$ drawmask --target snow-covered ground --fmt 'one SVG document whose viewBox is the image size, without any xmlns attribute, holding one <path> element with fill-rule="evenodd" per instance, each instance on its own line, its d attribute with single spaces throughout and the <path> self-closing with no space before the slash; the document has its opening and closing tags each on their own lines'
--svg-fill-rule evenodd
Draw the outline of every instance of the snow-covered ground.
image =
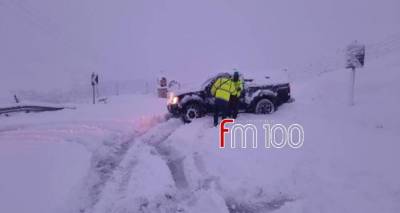
<svg viewBox="0 0 400 213">
<path fill-rule="evenodd" d="M 356 93 L 356 106 L 347 106 L 350 74 L 348 70 L 337 70 L 304 80 L 292 82 L 292 93 L 297 102 L 283 105 L 272 115 L 240 114 L 237 121 L 245 123 L 252 122 L 260 128 L 264 123 L 301 124 L 305 132 L 304 146 L 298 149 L 266 149 L 262 145 L 257 149 L 218 149 L 218 129 L 212 127 L 211 117 L 202 118 L 185 125 L 178 119 L 165 120 L 165 100 L 151 96 L 137 95 L 112 97 L 108 104 L 89 105 L 79 104 L 76 109 L 34 114 L 21 114 L 0 118 L 0 212 L 151 212 L 354 212 L 400 212 L 400 172 L 397 167 L 400 136 L 398 129 L 400 122 L 399 70 L 400 66 L 399 54 L 392 54 L 375 60 L 357 72 Z M 264 141 L 261 134 L 258 141 Z"/>
<path fill-rule="evenodd" d="M 139 95 L 133 96 L 121 96 L 110 99 L 111 104 L 85 105 L 76 105 L 77 109 L 66 109 L 61 111 L 24 114 L 15 114 L 9 117 L 2 116 L 0 126 L 0 166 L 1 170 L 0 183 L 0 212 L 58 212 L 64 208 L 66 201 L 75 196 L 72 191 L 81 187 L 80 183 L 89 175 L 90 169 L 97 154 L 103 154 L 102 149 L 107 149 L 107 145 L 114 146 L 129 142 L 137 135 L 141 134 L 155 123 L 162 120 L 162 113 L 156 112 L 165 112 L 164 105 L 166 101 L 157 98 Z"/>
</svg>

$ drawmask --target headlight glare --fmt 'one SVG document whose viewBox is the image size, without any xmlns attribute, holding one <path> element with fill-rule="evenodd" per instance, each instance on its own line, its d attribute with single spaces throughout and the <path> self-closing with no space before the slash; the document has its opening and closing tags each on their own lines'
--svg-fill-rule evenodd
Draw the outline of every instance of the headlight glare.
<svg viewBox="0 0 400 213">
<path fill-rule="evenodd" d="M 172 92 L 168 94 L 168 98 L 167 102 L 168 104 L 172 104 L 173 105 L 178 103 L 179 98 L 176 96 L 172 93 Z"/>
<path fill-rule="evenodd" d="M 172 96 L 171 104 L 177 104 L 178 102 L 178 97 L 174 96 L 173 98 Z"/>
</svg>

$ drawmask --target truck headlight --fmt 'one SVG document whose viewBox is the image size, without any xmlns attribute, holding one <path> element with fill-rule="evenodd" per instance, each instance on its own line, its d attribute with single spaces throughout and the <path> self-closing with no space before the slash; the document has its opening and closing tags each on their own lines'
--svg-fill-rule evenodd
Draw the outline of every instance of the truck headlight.
<svg viewBox="0 0 400 213">
<path fill-rule="evenodd" d="M 179 98 L 172 93 L 170 93 L 168 99 L 168 104 L 169 104 L 173 105 L 178 103 Z"/>
<path fill-rule="evenodd" d="M 173 104 L 173 105 L 178 103 L 178 98 L 179 97 L 176 96 L 172 97 L 171 104 Z"/>
</svg>

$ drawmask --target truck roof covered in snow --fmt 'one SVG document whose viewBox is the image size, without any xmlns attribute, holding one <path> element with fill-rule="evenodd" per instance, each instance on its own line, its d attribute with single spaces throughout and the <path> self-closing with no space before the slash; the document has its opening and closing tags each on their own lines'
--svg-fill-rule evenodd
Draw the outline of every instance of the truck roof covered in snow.
<svg viewBox="0 0 400 213">
<path fill-rule="evenodd" d="M 254 72 L 244 73 L 244 79 L 247 83 L 247 85 L 252 86 L 269 85 L 274 84 L 287 83 L 289 82 L 288 75 L 287 71 L 280 70 L 278 71 L 272 71 Z"/>
<path fill-rule="evenodd" d="M 256 71 L 240 73 L 241 79 L 245 81 L 248 86 L 253 86 L 270 85 L 284 83 L 288 83 L 287 71 L 270 71 L 256 72 Z M 231 76 L 231 72 L 222 72 L 211 76 L 202 82 L 198 82 L 190 84 L 188 84 L 192 86 L 184 86 L 178 90 L 172 92 L 176 95 L 195 91 L 204 90 L 206 86 L 210 84 L 212 80 L 218 77 L 225 76 Z M 187 83 L 182 85 L 188 85 Z"/>
</svg>

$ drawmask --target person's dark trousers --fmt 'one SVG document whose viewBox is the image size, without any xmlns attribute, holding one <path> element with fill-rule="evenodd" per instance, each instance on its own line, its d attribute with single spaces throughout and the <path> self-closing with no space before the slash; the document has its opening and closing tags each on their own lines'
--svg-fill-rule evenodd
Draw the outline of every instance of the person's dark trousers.
<svg viewBox="0 0 400 213">
<path fill-rule="evenodd" d="M 231 96 L 229 102 L 229 107 L 230 117 L 234 118 L 235 119 L 237 118 L 238 112 L 239 97 L 235 96 Z"/>
<path fill-rule="evenodd" d="M 229 107 L 228 101 L 227 101 L 220 99 L 216 98 L 215 100 L 214 107 L 214 126 L 217 126 L 218 124 L 218 119 L 220 115 L 224 120 L 228 115 L 228 111 Z"/>
</svg>

